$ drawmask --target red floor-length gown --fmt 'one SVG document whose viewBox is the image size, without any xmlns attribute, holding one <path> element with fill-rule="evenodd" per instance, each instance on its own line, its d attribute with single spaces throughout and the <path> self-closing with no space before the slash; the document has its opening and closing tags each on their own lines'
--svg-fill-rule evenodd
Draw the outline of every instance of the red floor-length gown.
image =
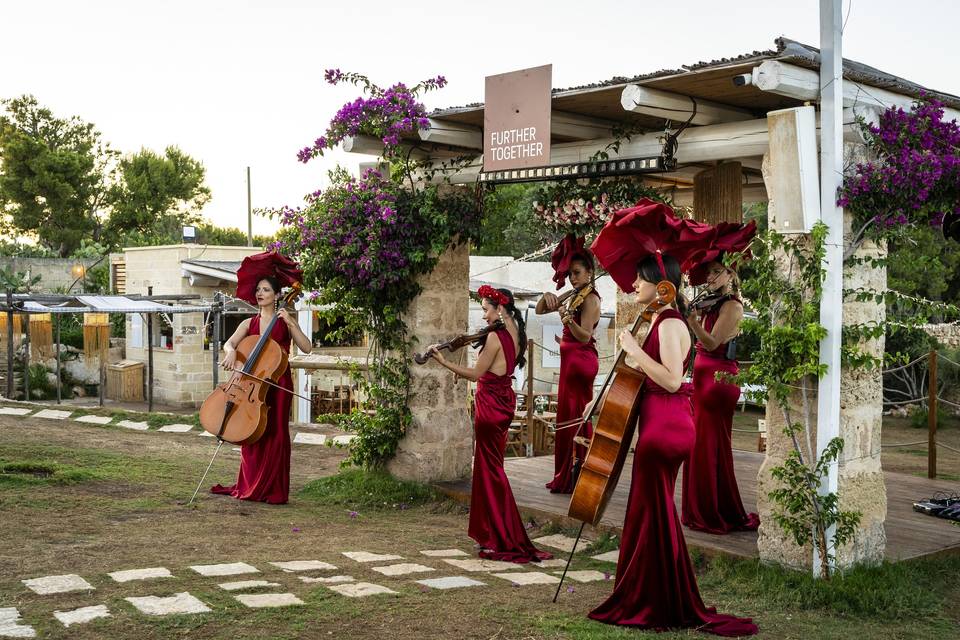
<svg viewBox="0 0 960 640">
<path fill-rule="evenodd" d="M 614 590 L 610 597 L 590 613 L 589 617 L 605 623 L 661 630 L 676 628 L 692 628 L 724 636 L 743 636 L 757 633 L 757 627 L 749 619 L 720 614 L 704 605 L 699 592 L 674 501 L 675 482 L 680 467 L 695 443 L 689 384 L 684 384 L 677 393 L 669 393 L 648 378 L 640 399 L 638 431 L 628 503 L 623 529 Z M 659 363 L 659 323 L 668 318 L 683 318 L 675 309 L 659 312 L 643 350 Z"/>
<path fill-rule="evenodd" d="M 291 445 L 289 433 L 289 424 L 292 396 L 290 392 L 271 387 L 267 393 L 266 402 L 268 409 L 267 425 L 261 438 L 255 442 L 241 447 L 241 462 L 236 485 L 225 487 L 218 484 L 211 488 L 212 493 L 231 495 L 235 498 L 283 505 L 288 501 L 289 489 Z M 289 353 L 291 338 L 286 323 L 278 319 L 269 336 L 280 345 L 283 350 Z M 276 383 L 285 389 L 292 389 L 291 371 L 289 367 Z M 260 314 L 251 319 L 248 335 L 260 335 Z"/>
<path fill-rule="evenodd" d="M 573 336 L 569 326 L 565 324 L 560 345 L 560 357 L 561 361 L 557 403 L 557 424 L 561 425 L 582 416 L 585 408 L 592 398 L 594 380 L 598 372 L 598 354 L 594 337 L 584 344 Z M 574 449 L 578 459 L 582 461 L 586 454 L 586 447 L 572 443 L 575 435 L 592 438 L 592 424 L 588 421 L 581 430 L 576 427 L 563 428 L 556 431 L 554 440 L 555 454 L 555 474 L 552 480 L 545 485 L 552 493 L 572 493 L 574 480 L 572 472 Z M 582 305 L 574 311 L 573 321 L 580 324 Z M 599 297 L 595 291 L 590 294 Z"/>
<path fill-rule="evenodd" d="M 732 419 L 740 393 L 739 386 L 716 380 L 715 374 L 720 371 L 735 376 L 738 372 L 737 361 L 726 359 L 727 343 L 711 351 L 707 351 L 703 344 L 698 341 L 693 376 L 693 407 L 696 438 L 694 447 L 684 466 L 682 486 L 682 523 L 689 528 L 714 534 L 724 534 L 739 530 L 757 530 L 760 520 L 756 513 L 747 513 L 742 503 L 735 475 L 732 448 Z M 719 317 L 720 309 L 720 305 L 703 316 L 703 325 L 706 332 L 711 332 Z"/>
<path fill-rule="evenodd" d="M 512 378 L 516 355 L 511 336 L 506 329 L 500 329 L 493 334 L 499 338 L 507 364 L 507 374 L 499 376 L 487 370 L 478 380 L 475 398 L 475 446 L 468 534 L 481 546 L 480 557 L 489 559 L 519 563 L 536 562 L 553 557 L 548 553 L 537 550 L 528 537 L 522 521 L 503 465 L 509 426 L 515 413 L 516 397 L 512 385 Z"/>
</svg>

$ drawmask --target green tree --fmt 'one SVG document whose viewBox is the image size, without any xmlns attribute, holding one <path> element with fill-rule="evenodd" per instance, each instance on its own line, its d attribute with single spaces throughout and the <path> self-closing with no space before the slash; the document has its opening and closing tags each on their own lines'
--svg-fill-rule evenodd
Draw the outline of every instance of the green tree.
<svg viewBox="0 0 960 640">
<path fill-rule="evenodd" d="M 202 164 L 174 146 L 169 146 L 162 156 L 148 149 L 143 150 L 120 161 L 121 178 L 111 190 L 112 210 L 108 227 L 121 244 L 125 244 L 125 237 L 139 234 L 148 239 L 152 237 L 164 239 L 172 237 L 180 241 L 182 225 L 199 222 L 197 211 L 211 198 L 210 190 L 204 184 L 205 170 Z"/>
<path fill-rule="evenodd" d="M 36 234 L 39 244 L 66 258 L 78 247 L 84 238 L 100 239 L 110 195 L 110 185 L 115 174 L 117 153 L 109 148 L 93 125 L 74 116 L 66 119 L 55 117 L 51 110 L 41 106 L 34 96 L 25 95 L 18 98 L 1 101 L 6 112 L 0 117 L 0 210 L 9 217 L 9 227 Z"/>
<path fill-rule="evenodd" d="M 484 194 L 482 227 L 479 241 L 472 252 L 474 255 L 489 256 L 521 256 L 535 251 L 548 244 L 556 244 L 563 234 L 546 227 L 538 221 L 533 211 L 533 201 L 537 192 L 538 184 L 511 184 L 498 186 Z"/>
</svg>

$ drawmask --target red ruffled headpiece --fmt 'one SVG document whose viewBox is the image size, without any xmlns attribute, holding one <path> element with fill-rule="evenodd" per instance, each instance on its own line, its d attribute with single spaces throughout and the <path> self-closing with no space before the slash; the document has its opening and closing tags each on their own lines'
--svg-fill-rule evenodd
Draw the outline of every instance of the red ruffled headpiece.
<svg viewBox="0 0 960 640">
<path fill-rule="evenodd" d="M 501 306 L 509 305 L 511 298 L 499 290 L 489 285 L 481 285 L 478 290 L 478 294 L 481 298 L 485 298 L 491 300 Z"/>
<path fill-rule="evenodd" d="M 584 246 L 585 239 L 570 233 L 563 238 L 554 250 L 551 257 L 551 264 L 555 272 L 553 279 L 558 290 L 562 288 L 569 274 L 571 262 L 578 257 L 592 265 L 593 259 L 589 249 Z"/>
<path fill-rule="evenodd" d="M 700 250 L 689 256 L 682 266 L 682 270 L 689 273 L 689 283 L 694 286 L 705 284 L 707 280 L 707 265 L 712 262 L 721 262 L 724 254 L 732 254 L 743 253 L 741 259 L 750 259 L 749 247 L 757 231 L 755 222 L 751 221 L 745 224 L 722 222 L 715 226 L 716 237 L 711 247 Z"/>
<path fill-rule="evenodd" d="M 277 278 L 281 287 L 289 287 L 302 281 L 303 272 L 293 260 L 279 253 L 274 250 L 248 256 L 243 260 L 240 268 L 237 273 L 238 282 L 237 287 L 237 297 L 251 304 L 256 305 L 256 288 L 259 281 L 267 277 L 272 276 Z"/>
</svg>

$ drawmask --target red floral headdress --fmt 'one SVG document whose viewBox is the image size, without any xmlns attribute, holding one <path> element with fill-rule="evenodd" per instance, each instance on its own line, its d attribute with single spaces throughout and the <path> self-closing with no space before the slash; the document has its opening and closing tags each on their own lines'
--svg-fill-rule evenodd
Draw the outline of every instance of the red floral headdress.
<svg viewBox="0 0 960 640">
<path fill-rule="evenodd" d="M 551 264 L 555 272 L 552 279 L 556 284 L 556 288 L 560 290 L 569 274 L 570 266 L 573 260 L 579 258 L 592 267 L 593 259 L 589 249 L 584 246 L 585 239 L 570 233 L 563 238 L 554 250 L 551 257 Z"/>
<path fill-rule="evenodd" d="M 499 290 L 489 285 L 481 285 L 478 290 L 478 294 L 481 298 L 485 298 L 491 300 L 499 305 L 504 306 L 510 304 L 510 297 Z"/>
</svg>

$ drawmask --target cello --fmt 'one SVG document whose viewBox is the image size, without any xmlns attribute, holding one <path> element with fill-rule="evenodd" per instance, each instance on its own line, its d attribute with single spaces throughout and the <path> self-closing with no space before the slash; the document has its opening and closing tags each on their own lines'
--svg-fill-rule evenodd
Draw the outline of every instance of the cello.
<svg viewBox="0 0 960 640">
<path fill-rule="evenodd" d="M 276 312 L 267 327 L 262 329 L 259 336 L 251 335 L 241 340 L 236 349 L 238 361 L 243 363 L 242 369 L 235 369 L 229 380 L 217 386 L 204 401 L 199 412 L 200 425 L 219 440 L 240 445 L 254 443 L 262 436 L 267 424 L 268 408 L 265 401 L 269 387 L 280 387 L 277 383 L 288 367 L 288 354 L 270 336 L 279 316 Z M 282 304 L 285 308 L 301 296 L 300 284 L 296 283 L 283 298 Z"/>
</svg>

